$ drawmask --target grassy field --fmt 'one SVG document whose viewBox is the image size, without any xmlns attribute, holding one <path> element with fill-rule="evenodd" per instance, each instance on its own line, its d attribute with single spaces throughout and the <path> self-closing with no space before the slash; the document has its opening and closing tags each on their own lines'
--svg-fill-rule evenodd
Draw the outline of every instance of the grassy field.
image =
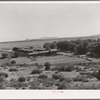
<svg viewBox="0 0 100 100">
<path fill-rule="evenodd" d="M 98 59 L 98 63 L 96 58 L 91 58 L 91 61 L 86 58 L 81 58 L 78 56 L 74 56 L 76 55 L 68 56 L 67 54 L 65 55 L 46 56 L 39 56 L 35 58 L 31 59 L 26 57 L 21 57 L 9 59 L 4 59 L 0 60 L 1 67 L 0 68 L 0 75 L 5 77 L 0 78 L 1 83 L 0 84 L 0 88 L 3 89 L 48 89 L 46 90 L 51 89 L 100 89 L 100 82 L 98 78 L 93 75 L 94 71 L 98 71 L 98 70 L 100 67 L 100 59 Z M 50 63 L 50 69 L 49 67 L 46 71 L 46 67 L 45 63 L 48 62 Z M 8 63 L 13 60 L 16 61 L 16 64 L 14 64 Z M 4 73 L 8 75 L 6 78 L 3 73 Z"/>
</svg>

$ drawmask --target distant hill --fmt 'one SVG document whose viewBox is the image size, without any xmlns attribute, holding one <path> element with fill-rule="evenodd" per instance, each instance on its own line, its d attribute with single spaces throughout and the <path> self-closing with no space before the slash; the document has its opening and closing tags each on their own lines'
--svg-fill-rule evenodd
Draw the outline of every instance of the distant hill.
<svg viewBox="0 0 100 100">
<path fill-rule="evenodd" d="M 55 37 L 45 37 L 38 39 L 29 39 L 17 41 L 10 41 L 4 42 L 0 42 L 1 44 L 4 43 L 10 43 L 21 42 L 25 42 L 38 41 L 61 41 L 68 40 L 68 41 L 72 40 L 83 39 L 81 40 L 90 39 L 96 39 L 100 38 L 100 34 L 96 34 L 98 35 L 85 36 L 77 37 L 67 37 L 63 38 Z"/>
</svg>

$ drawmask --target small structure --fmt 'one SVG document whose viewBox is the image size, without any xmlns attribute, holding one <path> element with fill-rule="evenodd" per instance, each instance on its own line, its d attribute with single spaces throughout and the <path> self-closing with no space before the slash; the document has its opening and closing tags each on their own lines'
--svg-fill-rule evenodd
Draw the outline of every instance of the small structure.
<svg viewBox="0 0 100 100">
<path fill-rule="evenodd" d="M 53 55 L 57 54 L 57 49 L 51 49 L 47 50 L 43 48 L 29 49 L 31 48 L 20 48 L 14 47 L 13 52 L 14 52 L 14 56 L 12 57 L 24 57 L 37 56 L 42 56 Z"/>
<path fill-rule="evenodd" d="M 28 53 L 28 56 L 42 56 L 53 55 L 57 54 L 57 49 L 51 49 L 47 50 L 41 51 L 36 51 L 32 53 Z"/>
</svg>

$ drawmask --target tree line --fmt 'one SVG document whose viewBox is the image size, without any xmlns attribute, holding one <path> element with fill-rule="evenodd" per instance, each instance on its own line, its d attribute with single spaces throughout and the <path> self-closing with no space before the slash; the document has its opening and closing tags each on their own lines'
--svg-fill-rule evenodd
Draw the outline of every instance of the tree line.
<svg viewBox="0 0 100 100">
<path fill-rule="evenodd" d="M 57 48 L 58 51 L 63 52 L 69 52 L 67 51 L 74 52 L 76 54 L 82 55 L 85 54 L 89 53 L 90 55 L 95 56 L 100 56 L 100 39 L 89 39 L 83 40 L 77 39 L 79 40 L 74 40 L 66 41 L 68 40 L 64 41 L 61 41 L 49 43 L 44 43 L 43 47 L 46 49 L 53 49 Z"/>
</svg>

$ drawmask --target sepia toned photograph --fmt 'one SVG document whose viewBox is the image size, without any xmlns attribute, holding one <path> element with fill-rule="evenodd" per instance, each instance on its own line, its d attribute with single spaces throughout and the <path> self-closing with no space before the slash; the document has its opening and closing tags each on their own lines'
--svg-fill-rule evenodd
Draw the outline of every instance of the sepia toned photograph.
<svg viewBox="0 0 100 100">
<path fill-rule="evenodd" d="M 5 2 L 5 3 L 0 2 L 0 89 L 2 90 L 92 90 L 100 90 L 100 3 L 86 3 L 88 2 L 82 3 L 58 3 L 54 2 L 50 3 L 47 2 L 43 3 L 36 2 L 28 3 L 21 2 L 15 3 L 10 3 Z M 59 91 L 62 93 L 65 91 Z M 52 92 L 58 92 L 54 91 Z"/>
</svg>

